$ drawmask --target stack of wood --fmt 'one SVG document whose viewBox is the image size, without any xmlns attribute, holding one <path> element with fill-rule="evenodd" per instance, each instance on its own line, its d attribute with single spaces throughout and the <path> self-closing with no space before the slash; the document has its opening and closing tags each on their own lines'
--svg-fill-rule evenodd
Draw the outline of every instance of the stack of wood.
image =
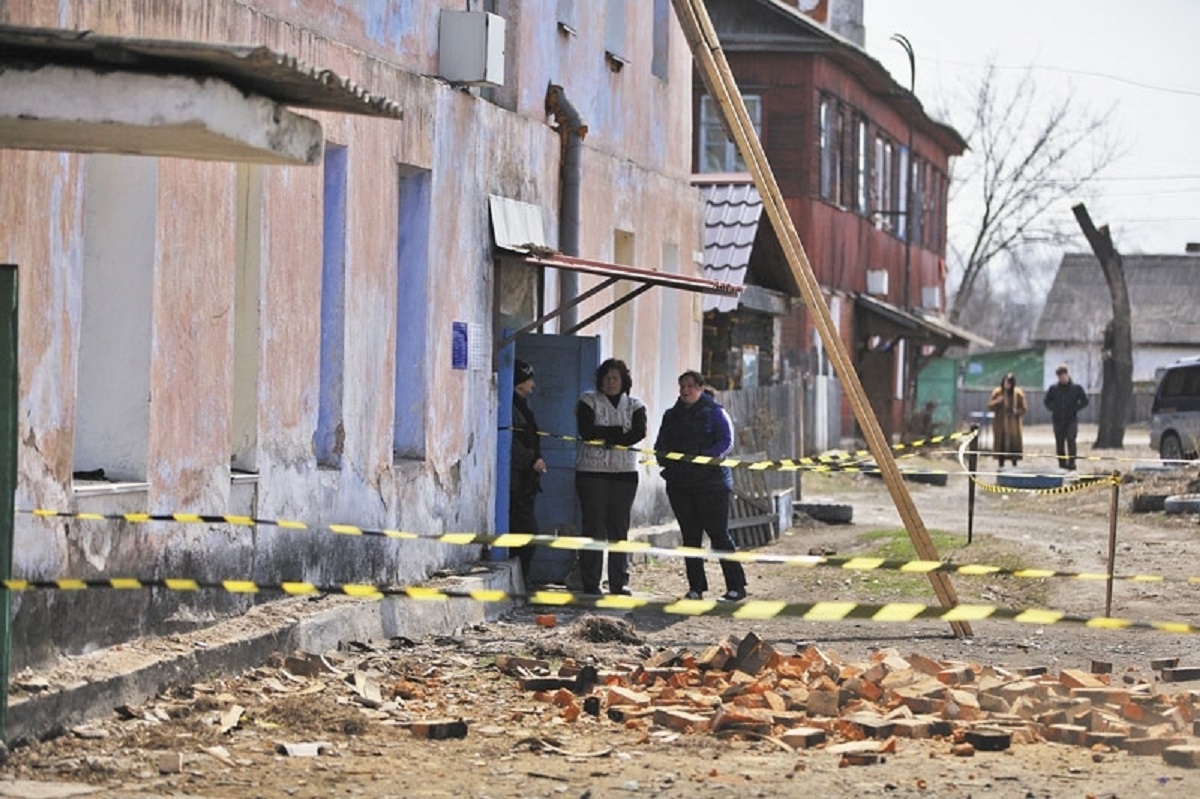
<svg viewBox="0 0 1200 799">
<path fill-rule="evenodd" d="M 895 748 L 897 738 L 944 739 L 958 756 L 1007 749 L 1012 743 L 1056 742 L 1143 755 L 1159 755 L 1181 765 L 1200 765 L 1200 746 L 1193 746 L 1200 691 L 1169 693 L 1129 674 L 1114 683 L 1109 664 L 1094 661 L 1090 670 L 1066 668 L 1053 675 L 1044 667 L 1010 669 L 881 650 L 864 663 L 843 662 L 836 654 L 811 645 L 793 655 L 785 655 L 753 633 L 739 640 L 733 637 L 698 654 L 667 648 L 642 661 L 599 670 L 567 661 L 552 675 L 547 662 L 509 656 L 497 657 L 497 667 L 514 676 L 538 699 L 557 705 L 568 722 L 589 715 L 633 728 L 654 726 L 685 733 L 768 737 L 795 749 L 823 746 L 853 763 L 873 762 Z M 1150 663 L 1158 673 L 1158 684 L 1200 677 L 1200 669 L 1179 668 L 1177 658 Z"/>
</svg>

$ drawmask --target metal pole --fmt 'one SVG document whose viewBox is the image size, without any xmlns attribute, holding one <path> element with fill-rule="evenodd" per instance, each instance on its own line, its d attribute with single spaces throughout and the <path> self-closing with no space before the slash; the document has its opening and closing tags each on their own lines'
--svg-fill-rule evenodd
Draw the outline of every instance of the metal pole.
<svg viewBox="0 0 1200 799">
<path fill-rule="evenodd" d="M 1120 472 L 1112 471 L 1112 491 L 1110 509 L 1110 522 L 1105 612 L 1105 617 L 1111 617 L 1113 588 L 1115 568 L 1115 559 L 1117 535 L 1117 518 L 1119 506 Z"/>
<path fill-rule="evenodd" d="M 911 261 L 912 213 L 913 187 L 912 182 L 914 157 L 913 148 L 914 135 L 913 110 L 915 103 L 915 56 L 910 41 L 901 34 L 895 33 L 889 38 L 901 46 L 907 54 L 910 68 L 910 93 L 907 118 L 907 141 L 908 158 L 906 166 L 905 209 L 904 221 L 905 237 L 904 290 L 902 308 L 908 311 L 911 307 L 911 292 L 910 285 Z"/>
<path fill-rule="evenodd" d="M 972 424 L 970 429 L 973 435 L 967 455 L 969 477 L 968 484 L 968 545 L 973 542 L 973 526 L 975 513 L 976 491 L 976 478 L 978 462 L 978 438 L 979 424 Z"/>
<path fill-rule="evenodd" d="M 13 265 L 0 265 L 0 579 L 11 579 L 14 537 L 14 499 L 16 479 L 18 373 L 17 368 L 17 268 Z M 6 723 L 11 642 L 11 603 L 9 590 L 0 590 L 0 747 L 7 740 Z"/>
<path fill-rule="evenodd" d="M 910 93 L 907 116 L 907 161 L 905 167 L 905 194 L 903 223 L 905 244 L 904 251 L 904 271 L 902 308 L 909 312 L 913 306 L 911 295 L 911 263 L 913 203 L 914 126 L 913 115 L 916 101 L 915 94 L 915 55 L 909 40 L 898 32 L 889 37 L 901 46 L 907 54 L 910 68 Z M 904 387 L 902 401 L 903 426 L 906 434 L 911 432 L 910 426 L 915 404 L 916 377 L 913 373 L 916 362 L 916 347 L 906 345 L 903 365 L 904 373 Z"/>
</svg>

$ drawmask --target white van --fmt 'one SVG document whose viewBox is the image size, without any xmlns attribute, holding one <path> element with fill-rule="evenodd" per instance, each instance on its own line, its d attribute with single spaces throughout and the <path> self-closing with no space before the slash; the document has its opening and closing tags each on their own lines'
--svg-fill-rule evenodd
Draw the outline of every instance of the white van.
<svg viewBox="0 0 1200 799">
<path fill-rule="evenodd" d="M 1168 367 L 1162 376 L 1154 397 L 1150 430 L 1150 446 L 1158 452 L 1163 460 L 1195 459 L 1200 448 L 1200 356 L 1182 360 Z"/>
</svg>

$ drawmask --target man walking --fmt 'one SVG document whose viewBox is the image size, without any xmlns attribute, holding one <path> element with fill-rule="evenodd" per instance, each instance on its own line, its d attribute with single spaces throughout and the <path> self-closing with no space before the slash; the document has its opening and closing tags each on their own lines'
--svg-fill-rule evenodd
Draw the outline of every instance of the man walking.
<svg viewBox="0 0 1200 799">
<path fill-rule="evenodd" d="M 1059 466 L 1067 471 L 1075 471 L 1077 447 L 1076 442 L 1078 427 L 1077 414 L 1089 404 L 1088 396 L 1082 387 L 1072 382 L 1067 365 L 1060 365 L 1056 370 L 1057 382 L 1046 389 L 1044 405 L 1051 412 Z"/>
</svg>

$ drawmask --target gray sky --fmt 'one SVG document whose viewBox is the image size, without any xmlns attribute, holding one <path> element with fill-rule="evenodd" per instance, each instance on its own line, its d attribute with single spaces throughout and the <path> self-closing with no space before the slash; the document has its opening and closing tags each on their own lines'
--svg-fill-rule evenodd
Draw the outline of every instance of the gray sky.
<svg viewBox="0 0 1200 799">
<path fill-rule="evenodd" d="M 965 133 L 966 119 L 960 122 L 953 102 L 977 77 L 990 56 L 1014 82 L 1032 65 L 1040 96 L 1061 96 L 1065 91 L 1099 113 L 1116 103 L 1114 133 L 1126 152 L 1094 187 L 1092 196 L 1066 201 L 1060 210 L 1074 227 L 1070 206 L 1083 198 L 1096 225 L 1109 223 L 1119 252 L 1183 253 L 1185 243 L 1200 239 L 1200 0 L 1020 0 L 981 3 L 974 0 L 863 0 L 867 48 L 903 86 L 909 82 L 908 56 L 889 36 L 899 31 L 911 41 L 916 59 L 916 91 L 926 108 Z M 969 223 L 950 209 L 951 237 L 956 226 Z M 1086 251 L 1088 246 L 1080 234 L 1075 250 Z"/>
</svg>

